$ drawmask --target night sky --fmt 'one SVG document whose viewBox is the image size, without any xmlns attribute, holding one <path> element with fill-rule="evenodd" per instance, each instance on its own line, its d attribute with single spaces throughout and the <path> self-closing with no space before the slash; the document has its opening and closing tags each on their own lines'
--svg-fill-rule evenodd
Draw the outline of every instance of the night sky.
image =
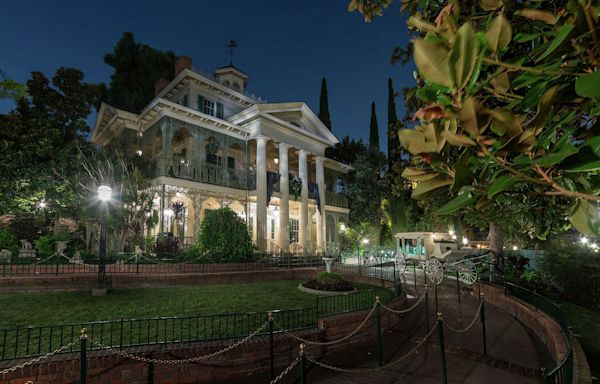
<svg viewBox="0 0 600 384">
<path fill-rule="evenodd" d="M 385 15 L 367 25 L 359 13 L 347 13 L 347 0 L 290 0 L 150 1 L 40 1 L 20 0 L 3 3 L 0 27 L 0 67 L 9 77 L 22 82 L 27 80 L 32 70 L 43 71 L 49 78 L 60 65 L 81 68 L 90 82 L 108 82 L 113 68 L 103 63 L 103 54 L 110 52 L 124 31 L 133 31 L 136 40 L 162 50 L 173 50 L 176 54 L 191 56 L 195 67 L 207 72 L 230 62 L 225 42 L 233 38 L 240 44 L 233 62 L 250 76 L 248 89 L 269 102 L 304 101 L 318 114 L 321 77 L 327 77 L 333 131 L 340 139 L 347 134 L 367 140 L 371 101 L 376 101 L 380 132 L 381 149 L 386 148 L 385 127 L 387 123 L 387 77 L 393 78 L 395 90 L 412 83 L 412 66 L 390 65 L 392 47 L 406 45 L 408 37 L 406 25 L 399 13 L 399 1 L 393 3 Z M 1 101 L 0 114 L 12 108 L 11 102 Z M 397 97 L 398 115 L 402 115 L 402 99 Z"/>
</svg>

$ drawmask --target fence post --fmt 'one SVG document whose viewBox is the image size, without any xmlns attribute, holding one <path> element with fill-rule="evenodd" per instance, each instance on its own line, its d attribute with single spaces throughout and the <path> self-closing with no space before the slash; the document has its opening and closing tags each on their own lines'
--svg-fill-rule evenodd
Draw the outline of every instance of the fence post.
<svg viewBox="0 0 600 384">
<path fill-rule="evenodd" d="M 139 262 L 140 256 L 138 255 L 136 255 L 136 274 L 139 274 Z"/>
<path fill-rule="evenodd" d="M 443 329 L 443 321 L 442 314 L 438 312 L 437 315 L 437 324 L 439 339 L 439 343 L 441 363 L 441 384 L 447 384 L 446 360 L 445 357 L 445 347 Z"/>
<path fill-rule="evenodd" d="M 428 333 L 430 329 L 429 324 L 429 302 L 428 285 L 425 285 L 425 318 L 426 322 L 427 332 Z"/>
<path fill-rule="evenodd" d="M 416 263 L 413 263 L 413 267 L 414 283 L 415 294 L 417 294 L 417 286 L 416 267 Z M 427 283 L 425 280 L 425 285 L 427 285 Z"/>
<path fill-rule="evenodd" d="M 59 258 L 57 257 L 55 257 L 56 261 L 56 266 L 55 275 L 58 275 L 59 269 Z"/>
<path fill-rule="evenodd" d="M 458 301 L 459 305 L 461 303 L 460 290 L 459 273 L 458 268 L 456 271 L 456 279 L 457 293 Z"/>
<path fill-rule="evenodd" d="M 274 327 L 273 314 L 270 310 L 268 313 L 269 331 L 269 344 L 270 352 L 269 350 L 270 356 L 270 374 L 271 380 L 274 379 L 275 375 L 274 354 L 274 346 L 273 331 Z"/>
<path fill-rule="evenodd" d="M 483 347 L 483 351 L 484 355 L 487 355 L 487 346 L 486 333 L 485 312 L 485 304 L 483 296 L 483 294 L 480 298 L 481 307 L 480 320 L 482 324 Z"/>
<path fill-rule="evenodd" d="M 123 337 L 124 329 L 123 331 L 124 325 L 124 319 L 123 315 L 121 315 L 120 328 L 120 336 L 119 345 L 119 349 L 122 349 L 123 345 Z"/>
<path fill-rule="evenodd" d="M 435 303 L 435 309 L 436 315 L 438 312 L 438 288 L 437 284 L 434 283 Z"/>
<path fill-rule="evenodd" d="M 379 296 L 375 296 L 376 314 L 376 326 L 377 338 L 377 342 L 376 347 L 377 345 L 378 366 L 381 367 L 383 358 L 382 347 L 381 323 L 381 305 Z"/>
<path fill-rule="evenodd" d="M 87 370 L 87 332 L 86 328 L 82 328 L 80 334 L 80 384 L 86 384 Z"/>
<path fill-rule="evenodd" d="M 305 344 L 303 343 L 301 344 L 300 345 L 300 382 L 302 384 L 306 384 L 306 363 L 305 348 Z"/>
</svg>

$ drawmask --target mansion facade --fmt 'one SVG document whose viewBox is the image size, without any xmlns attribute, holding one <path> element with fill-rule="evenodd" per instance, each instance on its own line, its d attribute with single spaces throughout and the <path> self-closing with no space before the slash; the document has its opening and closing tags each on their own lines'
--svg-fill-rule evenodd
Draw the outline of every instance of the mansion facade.
<svg viewBox="0 0 600 384">
<path fill-rule="evenodd" d="M 94 143 L 104 145 L 120 138 L 137 146 L 137 153 L 153 166 L 152 185 L 155 192 L 154 204 L 159 216 L 158 224 L 149 231 L 154 235 L 172 234 L 188 243 L 194 242 L 206 211 L 227 205 L 245 220 L 257 248 L 262 252 L 286 251 L 294 253 L 317 252 L 338 240 L 337 225 L 348 222 L 348 201 L 342 193 L 341 176 L 349 170 L 347 166 L 325 157 L 325 149 L 338 143 L 337 139 L 304 102 L 268 103 L 245 92 L 249 76 L 232 65 L 215 70 L 212 76 L 193 70 L 191 58 L 180 57 L 175 64 L 175 76 L 172 81 L 160 80 L 155 85 L 155 98 L 137 115 L 102 103 L 91 138 Z"/>
</svg>

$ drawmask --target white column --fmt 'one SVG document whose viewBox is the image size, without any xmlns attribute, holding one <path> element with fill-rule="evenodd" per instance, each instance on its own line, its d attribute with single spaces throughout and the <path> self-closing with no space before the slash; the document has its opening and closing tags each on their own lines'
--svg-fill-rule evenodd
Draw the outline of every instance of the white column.
<svg viewBox="0 0 600 384">
<path fill-rule="evenodd" d="M 256 138 L 257 147 L 256 158 L 256 196 L 257 200 L 256 223 L 256 243 L 259 251 L 263 253 L 266 249 L 267 227 L 267 178 L 266 147 L 268 137 L 260 136 Z"/>
<path fill-rule="evenodd" d="M 316 181 L 319 189 L 320 207 L 320 213 L 317 207 L 317 246 L 322 249 L 326 248 L 325 247 L 326 236 L 325 229 L 326 225 L 325 212 L 325 190 L 324 173 L 323 162 L 324 158 L 320 156 L 316 158 L 315 164 L 316 166 Z"/>
<path fill-rule="evenodd" d="M 279 246 L 286 252 L 288 248 L 288 243 L 289 231 L 288 227 L 289 219 L 289 180 L 288 157 L 288 153 L 289 145 L 284 143 L 279 143 L 279 163 L 280 185 L 280 193 L 281 197 L 280 199 L 279 222 Z"/>
<path fill-rule="evenodd" d="M 301 150 L 298 152 L 299 158 L 299 176 L 302 182 L 301 197 L 301 201 L 299 225 L 299 242 L 302 247 L 306 249 L 307 242 L 308 220 L 308 174 L 307 153 L 305 150 Z"/>
</svg>

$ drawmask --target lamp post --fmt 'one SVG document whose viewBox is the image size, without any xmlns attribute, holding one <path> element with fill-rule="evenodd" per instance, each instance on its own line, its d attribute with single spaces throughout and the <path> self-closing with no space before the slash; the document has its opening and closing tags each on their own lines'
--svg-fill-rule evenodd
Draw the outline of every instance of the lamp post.
<svg viewBox="0 0 600 384">
<path fill-rule="evenodd" d="M 101 219 L 100 238 L 98 262 L 98 281 L 100 288 L 104 288 L 105 278 L 105 260 L 106 256 L 107 234 L 106 222 L 108 209 L 108 202 L 111 198 L 112 193 L 112 189 L 109 185 L 101 184 L 98 188 L 98 198 L 101 202 L 103 206 L 102 218 Z"/>
</svg>

